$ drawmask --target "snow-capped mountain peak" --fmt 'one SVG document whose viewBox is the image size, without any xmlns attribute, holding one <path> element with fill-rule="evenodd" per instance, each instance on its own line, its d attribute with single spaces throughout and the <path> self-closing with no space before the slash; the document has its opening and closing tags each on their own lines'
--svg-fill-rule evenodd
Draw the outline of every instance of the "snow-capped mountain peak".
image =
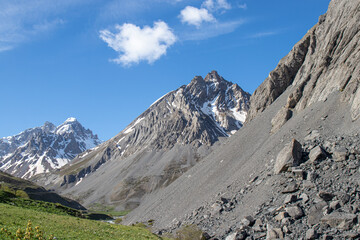
<svg viewBox="0 0 360 240">
<path fill-rule="evenodd" d="M 17 135 L 0 139 L 0 170 L 2 170 L 19 177 L 29 178 L 33 175 L 50 171 L 48 170 L 59 168 L 71 161 L 76 155 L 96 146 L 101 143 L 97 136 L 93 134 L 91 130 L 85 128 L 73 117 L 67 119 L 65 122 L 57 127 L 53 124 L 49 122 L 45 122 L 44 126 L 28 129 Z"/>
</svg>

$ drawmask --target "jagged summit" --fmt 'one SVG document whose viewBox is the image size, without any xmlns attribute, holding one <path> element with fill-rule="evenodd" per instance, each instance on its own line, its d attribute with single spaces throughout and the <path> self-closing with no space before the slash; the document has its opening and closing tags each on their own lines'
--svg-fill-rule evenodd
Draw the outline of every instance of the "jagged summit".
<svg viewBox="0 0 360 240">
<path fill-rule="evenodd" d="M 65 123 L 73 122 L 77 122 L 77 119 L 73 117 L 69 117 L 71 118 L 66 119 Z"/>
<path fill-rule="evenodd" d="M 226 80 L 213 71 L 205 77 L 206 81 L 200 76 L 194 77 L 190 83 L 166 94 L 154 102 L 148 109 L 135 119 L 120 133 L 94 150 L 85 152 L 77 157 L 71 164 L 66 166 L 53 176 L 46 175 L 43 180 L 38 180 L 57 187 L 61 191 L 70 196 L 85 196 L 81 201 L 86 205 L 101 201 L 107 204 L 115 205 L 121 208 L 132 209 L 138 205 L 146 194 L 168 185 L 212 151 L 213 145 L 221 139 L 232 135 L 240 128 L 245 120 L 249 105 L 250 94 L 244 91 L 237 85 Z M 103 186 L 103 182 L 108 183 Z"/>
<path fill-rule="evenodd" d="M 0 169 L 18 177 L 28 178 L 36 174 L 47 172 L 52 169 L 58 168 L 64 165 L 74 158 L 78 154 L 86 150 L 94 147 L 101 143 L 97 136 L 93 134 L 91 130 L 85 128 L 74 118 L 68 118 L 65 122 L 57 127 L 49 121 L 45 122 L 43 126 L 28 129 L 16 135 L 0 139 Z"/>
</svg>

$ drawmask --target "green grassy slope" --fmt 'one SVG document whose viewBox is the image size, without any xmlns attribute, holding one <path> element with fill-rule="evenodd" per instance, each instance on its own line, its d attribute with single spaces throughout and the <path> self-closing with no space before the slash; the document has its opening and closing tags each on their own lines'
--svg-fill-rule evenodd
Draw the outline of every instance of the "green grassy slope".
<svg viewBox="0 0 360 240">
<path fill-rule="evenodd" d="M 13 206 L 8 204 L 0 203 L 0 228 L 6 229 L 14 234 L 19 228 L 25 230 L 29 219 L 32 223 L 33 227 L 40 226 L 40 228 L 44 233 L 47 238 L 52 234 L 59 240 L 63 239 L 64 240 L 72 239 L 77 240 L 94 240 L 98 239 L 111 240 L 122 240 L 161 239 L 147 230 L 143 228 L 115 225 L 96 221 L 69 216 L 61 215 L 38 211 L 33 209 L 29 209 Z M 6 237 L 2 230 L 0 234 L 0 239 L 11 239 Z"/>
</svg>

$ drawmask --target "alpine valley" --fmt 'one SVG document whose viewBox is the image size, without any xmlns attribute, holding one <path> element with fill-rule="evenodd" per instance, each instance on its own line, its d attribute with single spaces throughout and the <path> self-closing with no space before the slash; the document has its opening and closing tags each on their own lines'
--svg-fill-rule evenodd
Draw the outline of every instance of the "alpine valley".
<svg viewBox="0 0 360 240">
<path fill-rule="evenodd" d="M 196 76 L 189 83 L 161 97 L 117 135 L 102 143 L 90 130 L 86 130 L 72 117 L 57 127 L 47 122 L 44 126 L 27 130 L 18 135 L 0 139 L 0 169 L 14 175 L 31 180 L 43 192 L 45 187 L 79 202 L 69 202 L 81 208 L 101 207 L 118 211 L 130 211 L 121 221 L 123 225 L 145 226 L 157 235 L 153 239 L 163 238 L 228 240 L 283 239 L 360 239 L 360 0 L 331 0 L 327 12 L 319 17 L 318 21 L 278 64 L 251 96 L 237 85 L 226 80 L 213 70 L 204 77 Z M 118 239 L 151 239 L 141 233 L 138 238 L 127 237 Z M 13 180 L 10 175 L 4 174 L 3 178 Z M 109 239 L 117 239 L 115 235 L 110 235 Z M 95 239 L 106 239 L 100 236 Z"/>
</svg>

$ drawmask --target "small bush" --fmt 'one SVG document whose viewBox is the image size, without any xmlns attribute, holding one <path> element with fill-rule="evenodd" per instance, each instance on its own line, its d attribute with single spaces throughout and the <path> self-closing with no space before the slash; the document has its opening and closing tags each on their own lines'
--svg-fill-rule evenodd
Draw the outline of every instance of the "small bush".
<svg viewBox="0 0 360 240">
<path fill-rule="evenodd" d="M 183 227 L 176 232 L 176 236 L 175 239 L 178 240 L 204 240 L 203 233 L 196 225 L 188 225 Z"/>
<path fill-rule="evenodd" d="M 17 239 L 36 240 L 44 240 L 48 239 L 50 240 L 54 239 L 54 235 L 50 235 L 47 239 L 45 236 L 43 232 L 40 228 L 40 226 L 36 226 L 35 228 L 32 228 L 32 224 L 30 220 L 29 220 L 25 230 L 20 229 L 20 228 L 14 233 L 13 233 L 5 228 L 1 228 L 0 231 L 0 235 L 2 238 L 0 239 L 9 239 L 13 240 L 14 239 L 19 240 Z"/>
<path fill-rule="evenodd" d="M 117 219 L 116 218 L 114 222 L 116 223 L 114 224 L 121 224 L 122 222 L 122 218 L 118 218 Z"/>
</svg>

